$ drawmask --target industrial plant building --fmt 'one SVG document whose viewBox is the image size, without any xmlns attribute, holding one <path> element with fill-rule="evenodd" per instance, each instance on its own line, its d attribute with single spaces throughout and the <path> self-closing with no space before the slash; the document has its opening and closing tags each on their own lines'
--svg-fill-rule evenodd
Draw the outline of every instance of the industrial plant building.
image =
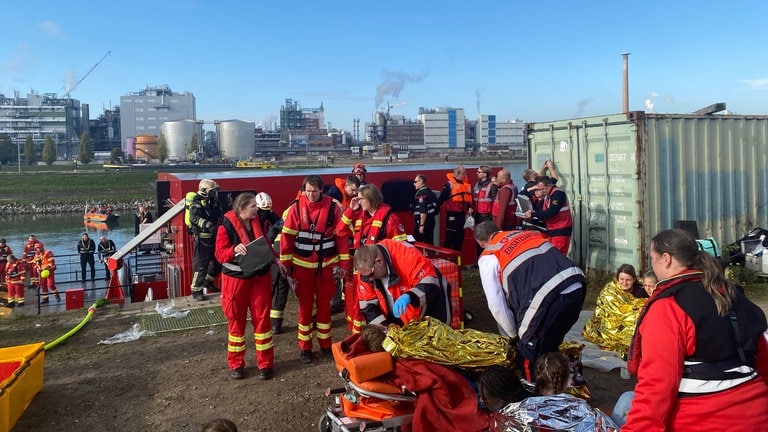
<svg viewBox="0 0 768 432">
<path fill-rule="evenodd" d="M 172 91 L 168 85 L 159 85 L 125 95 L 120 97 L 120 126 L 121 140 L 128 148 L 128 138 L 134 138 L 145 135 L 161 136 L 163 123 L 171 121 L 184 120 L 196 120 L 196 107 L 194 94 L 188 92 L 178 93 Z"/>
<path fill-rule="evenodd" d="M 28 136 L 32 137 L 36 150 L 41 149 L 46 136 L 50 136 L 56 145 L 57 151 L 57 156 L 66 158 L 77 154 L 79 143 L 79 137 L 82 131 L 82 122 L 80 101 L 76 99 L 58 97 L 55 93 L 38 94 L 33 91 L 24 98 L 20 97 L 18 92 L 14 92 L 14 97 L 8 97 L 0 93 L 0 134 L 7 134 L 15 145 L 23 145 Z"/>
</svg>

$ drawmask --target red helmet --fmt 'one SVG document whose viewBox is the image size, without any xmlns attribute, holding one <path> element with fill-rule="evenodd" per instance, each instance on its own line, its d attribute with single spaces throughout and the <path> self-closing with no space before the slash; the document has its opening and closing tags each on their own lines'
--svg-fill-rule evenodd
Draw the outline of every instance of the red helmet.
<svg viewBox="0 0 768 432">
<path fill-rule="evenodd" d="M 355 174 L 363 173 L 367 173 L 367 170 L 364 164 L 362 163 L 356 163 L 353 167 L 352 173 Z"/>
</svg>

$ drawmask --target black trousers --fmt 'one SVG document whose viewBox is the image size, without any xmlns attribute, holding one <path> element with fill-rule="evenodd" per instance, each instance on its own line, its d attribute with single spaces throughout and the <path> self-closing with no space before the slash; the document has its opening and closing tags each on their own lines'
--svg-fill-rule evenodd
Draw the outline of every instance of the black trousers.
<svg viewBox="0 0 768 432">
<path fill-rule="evenodd" d="M 434 236 L 435 220 L 434 216 L 428 216 L 425 222 L 423 234 L 419 232 L 420 223 L 420 219 L 415 220 L 415 226 L 413 236 L 416 241 L 434 245 Z"/>
<path fill-rule="evenodd" d="M 81 276 L 81 281 L 84 282 L 86 281 L 86 267 L 90 265 L 91 280 L 95 280 L 95 262 L 93 253 L 84 253 L 80 254 Z"/>
<path fill-rule="evenodd" d="M 447 212 L 447 218 L 445 226 L 445 232 L 444 247 L 458 251 L 462 250 L 464 238 L 464 224 L 467 216 L 462 212 Z"/>
<path fill-rule="evenodd" d="M 192 284 L 191 291 L 199 291 L 203 289 L 207 277 L 214 280 L 221 272 L 221 264 L 216 261 L 214 256 L 215 250 L 215 240 L 211 238 L 205 238 L 195 237 L 192 263 L 193 271 Z"/>
<path fill-rule="evenodd" d="M 559 295 L 547 309 L 544 318 L 536 330 L 533 338 L 524 346 L 520 345 L 520 352 L 523 362 L 523 369 L 526 374 L 526 379 L 533 382 L 535 378 L 535 360 L 544 353 L 558 351 L 560 345 L 563 341 L 565 336 L 578 319 L 584 302 L 585 286 L 573 292 Z"/>
</svg>

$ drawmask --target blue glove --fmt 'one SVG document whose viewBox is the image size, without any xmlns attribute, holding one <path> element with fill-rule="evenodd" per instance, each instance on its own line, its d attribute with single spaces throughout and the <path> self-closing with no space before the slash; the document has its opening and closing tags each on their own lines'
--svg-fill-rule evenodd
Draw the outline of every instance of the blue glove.
<svg viewBox="0 0 768 432">
<path fill-rule="evenodd" d="M 399 318 L 405 312 L 407 307 L 411 301 L 410 296 L 406 294 L 402 294 L 394 303 L 393 311 L 394 315 Z"/>
</svg>

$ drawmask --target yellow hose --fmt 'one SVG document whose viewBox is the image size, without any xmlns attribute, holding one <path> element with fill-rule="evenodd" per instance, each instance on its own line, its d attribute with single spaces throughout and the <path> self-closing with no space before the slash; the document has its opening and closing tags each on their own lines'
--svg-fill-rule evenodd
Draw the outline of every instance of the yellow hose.
<svg viewBox="0 0 768 432">
<path fill-rule="evenodd" d="M 69 331 L 55 340 L 45 345 L 44 348 L 46 351 L 56 346 L 70 337 L 80 330 L 83 326 L 89 322 L 95 312 L 96 308 L 102 304 L 98 301 L 92 305 L 88 308 L 88 312 L 86 316 L 79 324 Z"/>
</svg>

